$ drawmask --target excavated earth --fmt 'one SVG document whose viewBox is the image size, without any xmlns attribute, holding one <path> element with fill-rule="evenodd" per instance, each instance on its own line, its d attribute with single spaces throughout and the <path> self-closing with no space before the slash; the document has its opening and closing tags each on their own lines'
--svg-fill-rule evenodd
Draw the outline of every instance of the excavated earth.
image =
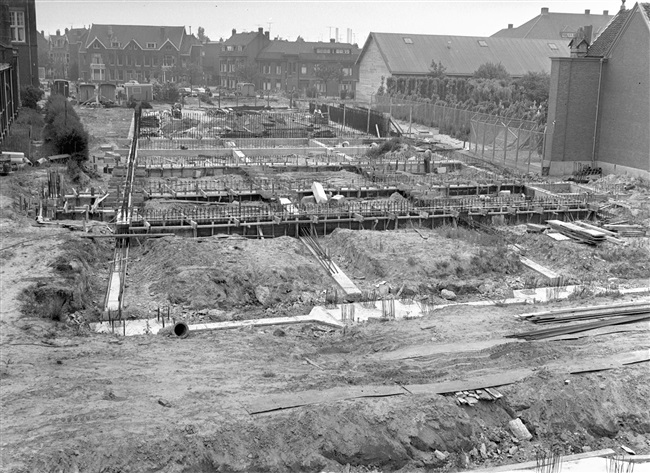
<svg viewBox="0 0 650 473">
<path fill-rule="evenodd" d="M 405 304 L 442 305 L 441 289 L 456 291 L 459 301 L 494 301 L 494 306 L 456 306 L 435 310 L 420 318 L 392 321 L 377 320 L 340 329 L 312 324 L 189 333 L 187 338 L 147 335 L 128 337 L 92 333 L 88 324 L 98 319 L 112 254 L 111 239 L 80 237 L 79 222 L 39 226 L 13 207 L 18 195 L 35 195 L 46 173 L 36 170 L 4 178 L 0 191 L 0 269 L 2 296 L 0 318 L 0 470 L 10 472 L 194 473 L 223 472 L 452 472 L 533 460 L 539 450 L 571 454 L 624 446 L 640 454 L 650 454 L 650 374 L 648 361 L 600 369 L 615 357 L 649 352 L 650 323 L 642 322 L 558 340 L 520 341 L 505 336 L 537 327 L 514 316 L 536 310 L 650 300 L 648 294 L 597 296 L 595 287 L 625 288 L 646 285 L 650 275 L 650 239 L 629 237 L 626 247 L 607 243 L 595 248 L 525 233 L 521 227 L 497 228 L 494 236 L 460 228 L 414 229 L 378 232 L 339 229 L 319 242 L 365 294 L 388 292 Z M 299 241 L 288 237 L 262 240 L 217 236 L 197 239 L 165 238 L 132 245 L 125 300 L 129 316 L 151 315 L 160 307 L 169 307 L 173 316 L 191 321 L 225 320 L 307 314 L 314 305 L 329 303 L 335 284 Z M 512 290 L 537 287 L 545 283 L 518 262 L 520 253 L 554 270 L 571 282 L 587 282 L 588 289 L 565 301 L 534 305 L 504 305 Z M 503 398 L 459 406 L 454 395 L 409 392 L 407 387 L 484 376 L 506 376 L 515 370 L 526 370 L 519 381 L 497 388 Z M 314 403 L 256 414 L 252 406 L 280 395 L 298 400 L 304 391 L 324 393 Z M 400 395 L 332 400 L 325 394 L 369 387 L 391 388 Z M 507 426 L 510 420 L 520 418 L 532 435 L 531 440 L 517 440 Z M 641 207 L 648 203 L 647 187 L 630 194 Z M 573 367 L 587 365 L 587 371 L 569 375 Z M 104 232 L 99 224 L 89 234 Z"/>
</svg>

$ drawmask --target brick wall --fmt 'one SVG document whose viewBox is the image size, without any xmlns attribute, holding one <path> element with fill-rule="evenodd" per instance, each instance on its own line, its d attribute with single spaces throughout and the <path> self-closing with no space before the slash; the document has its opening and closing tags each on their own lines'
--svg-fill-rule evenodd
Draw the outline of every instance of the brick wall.
<svg viewBox="0 0 650 473">
<path fill-rule="evenodd" d="M 359 80 L 356 87 L 356 100 L 363 102 L 369 102 L 371 95 L 375 94 L 381 84 L 381 76 L 387 78 L 391 75 L 375 41 L 371 38 L 368 47 L 364 52 L 359 63 Z"/>
<path fill-rule="evenodd" d="M 618 42 L 614 46 L 604 67 L 601 93 L 597 159 L 601 162 L 613 165 L 650 171 L 650 30 L 638 11 L 631 19 Z"/>
<path fill-rule="evenodd" d="M 552 58 L 551 79 L 551 87 L 549 99 L 548 133 L 544 161 L 551 166 L 551 173 L 571 173 L 573 169 L 573 162 L 591 162 L 593 154 L 594 135 L 600 62 L 599 58 Z"/>
</svg>

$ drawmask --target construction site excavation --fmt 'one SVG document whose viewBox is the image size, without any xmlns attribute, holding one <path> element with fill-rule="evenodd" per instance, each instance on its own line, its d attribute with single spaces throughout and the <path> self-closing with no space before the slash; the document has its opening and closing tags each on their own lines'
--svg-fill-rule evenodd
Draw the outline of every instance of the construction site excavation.
<svg viewBox="0 0 650 473">
<path fill-rule="evenodd" d="M 3 207 L 3 223 L 29 226 L 55 243 L 34 256 L 18 236 L 3 243 L 3 258 L 24 279 L 11 296 L 24 315 L 10 322 L 0 374 L 7 386 L 2 397 L 15 409 L 1 444 L 8 471 L 207 473 L 257 471 L 357 472 L 563 471 L 650 472 L 650 237 L 650 185 L 642 178 L 552 179 L 543 175 L 535 157 L 537 145 L 523 144 L 515 152 L 521 167 L 482 159 L 476 146 L 367 108 L 313 104 L 303 108 L 240 107 L 169 110 L 162 107 L 116 111 L 114 140 L 107 140 L 98 121 L 92 163 L 97 174 L 85 185 L 73 185 L 60 166 L 39 167 L 7 177 L 19 203 Z M 54 301 L 61 305 L 55 322 L 35 315 Z M 43 278 L 32 279 L 27 266 L 43 267 Z M 98 111 L 79 110 L 88 123 Z M 39 234 L 23 241 L 45 245 Z M 32 361 L 14 363 L 21 351 Z"/>
</svg>

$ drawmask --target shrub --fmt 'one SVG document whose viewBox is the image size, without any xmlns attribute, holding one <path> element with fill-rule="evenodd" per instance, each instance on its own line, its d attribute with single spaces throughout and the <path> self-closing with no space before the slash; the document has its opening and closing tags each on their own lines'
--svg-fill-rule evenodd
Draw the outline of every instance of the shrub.
<svg viewBox="0 0 650 473">
<path fill-rule="evenodd" d="M 21 102 L 21 106 L 33 109 L 37 109 L 37 102 L 41 100 L 45 92 L 39 88 L 29 85 L 27 86 L 23 86 L 20 90 Z"/>
<path fill-rule="evenodd" d="M 63 96 L 55 95 L 50 97 L 46 105 L 44 136 L 45 141 L 50 142 L 57 153 L 62 154 L 70 154 L 75 160 L 79 161 L 88 159 L 88 151 L 89 137 L 73 107 L 67 101 Z"/>
<path fill-rule="evenodd" d="M 309 98 L 314 98 L 318 97 L 318 90 L 313 86 L 306 88 L 306 96 Z"/>
</svg>

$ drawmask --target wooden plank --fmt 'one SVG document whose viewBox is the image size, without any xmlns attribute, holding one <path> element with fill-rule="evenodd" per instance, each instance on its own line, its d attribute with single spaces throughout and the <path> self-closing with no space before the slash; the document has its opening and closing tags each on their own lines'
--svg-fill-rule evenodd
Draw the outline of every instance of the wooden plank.
<svg viewBox="0 0 650 473">
<path fill-rule="evenodd" d="M 591 336 L 598 336 L 622 332 L 638 332 L 649 331 L 649 328 L 642 328 L 626 326 L 621 327 L 619 326 L 615 326 L 611 327 L 605 327 L 574 334 L 561 335 L 556 337 L 547 338 L 539 341 L 540 342 L 555 341 L 574 340 Z"/>
<path fill-rule="evenodd" d="M 551 283 L 557 283 L 562 277 L 557 273 L 525 257 L 520 256 L 520 262 L 527 267 L 531 269 L 549 279 Z"/>
<path fill-rule="evenodd" d="M 650 301 L 640 301 L 631 303 L 613 304 L 590 306 L 583 306 L 550 310 L 544 311 L 533 312 L 516 315 L 517 318 L 525 318 L 547 316 L 551 316 L 563 314 L 574 314 L 582 312 L 588 312 L 608 309 L 612 311 L 618 309 L 643 306 L 647 305 Z"/>
<path fill-rule="evenodd" d="M 533 374 L 533 370 L 529 369 L 519 369 L 496 373 L 474 377 L 467 379 L 416 385 L 408 385 L 404 386 L 411 394 L 442 394 L 469 390 L 473 390 L 501 386 L 515 383 Z"/>
<path fill-rule="evenodd" d="M 274 395 L 272 394 L 247 400 L 242 402 L 245 408 L 250 415 L 303 406 L 316 404 L 368 397 L 384 397 L 402 395 L 408 394 L 406 390 L 398 386 L 357 386 L 353 387 L 341 387 L 324 390 L 312 390 L 295 393 L 282 394 Z"/>
<path fill-rule="evenodd" d="M 384 360 L 399 360 L 425 357 L 438 354 L 453 353 L 461 353 L 465 352 L 478 351 L 509 343 L 514 339 L 503 339 L 499 339 L 469 342 L 442 344 L 434 344 L 408 347 L 390 352 L 377 354 L 374 357 Z"/>
<path fill-rule="evenodd" d="M 171 237 L 177 236 L 173 233 L 151 234 L 97 234 L 91 234 L 82 234 L 78 236 L 85 238 L 116 238 L 120 239 L 141 238 Z"/>
</svg>

